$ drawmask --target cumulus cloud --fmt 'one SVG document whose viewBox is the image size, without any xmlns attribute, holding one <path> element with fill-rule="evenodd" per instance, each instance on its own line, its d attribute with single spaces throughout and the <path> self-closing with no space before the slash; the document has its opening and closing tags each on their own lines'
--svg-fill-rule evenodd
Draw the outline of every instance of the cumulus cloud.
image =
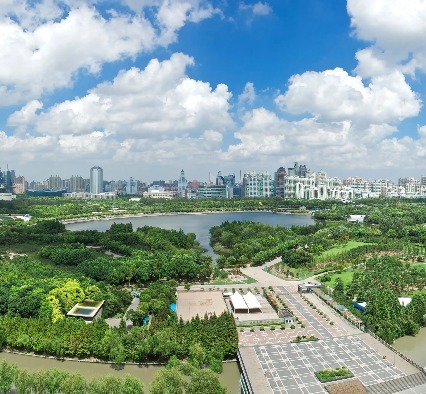
<svg viewBox="0 0 426 394">
<path fill-rule="evenodd" d="M 348 176 L 348 171 L 357 170 L 381 170 L 399 167 L 403 163 L 404 167 L 415 169 L 426 164 L 426 125 L 418 128 L 418 138 L 392 136 L 398 131 L 396 127 L 388 124 L 370 125 L 366 128 L 348 121 L 322 121 L 317 118 L 307 118 L 297 121 L 287 121 L 276 114 L 264 108 L 258 108 L 245 113 L 243 126 L 233 134 L 239 142 L 233 144 L 224 152 L 220 156 L 222 160 L 243 163 L 249 169 L 254 161 L 258 167 L 270 168 L 271 163 L 291 163 L 295 161 L 305 161 L 314 171 L 325 167 L 334 168 L 335 172 L 328 175 L 336 175 L 336 171 L 345 170 L 342 174 Z"/>
<path fill-rule="evenodd" d="M 369 85 L 365 86 L 360 76 L 351 76 L 341 68 L 321 72 L 307 72 L 291 77 L 287 92 L 278 96 L 275 100 L 280 109 L 295 114 L 310 113 L 324 120 L 337 121 L 349 120 L 361 123 L 382 123 L 399 121 L 418 114 L 421 106 L 421 101 L 406 82 L 402 72 L 394 71 L 386 75 L 382 75 L 372 78 Z"/>
<path fill-rule="evenodd" d="M 168 60 L 161 62 L 155 59 L 150 61 L 144 71 L 137 68 L 121 71 L 113 81 L 100 84 L 83 97 L 65 101 L 37 114 L 34 111 L 40 109 L 40 105 L 35 102 L 14 113 L 9 119 L 9 125 L 14 126 L 35 128 L 40 134 L 56 135 L 61 134 L 84 135 L 96 130 L 104 130 L 121 136 L 130 135 L 142 137 L 147 136 L 157 137 L 163 135 L 212 129 L 220 132 L 233 125 L 229 112 L 231 94 L 226 85 L 220 84 L 214 90 L 208 83 L 191 79 L 186 74 L 186 68 L 194 63 L 193 58 L 177 52 Z"/>
<path fill-rule="evenodd" d="M 359 68 L 365 76 L 369 75 L 370 61 L 374 57 L 380 62 L 385 61 L 389 67 L 397 68 L 404 72 L 414 73 L 416 69 L 426 72 L 426 26 L 424 22 L 426 15 L 426 0 L 412 0 L 408 3 L 397 0 L 377 0 L 373 2 L 368 0 L 347 0 L 347 7 L 351 19 L 351 25 L 357 38 L 374 43 L 369 50 L 368 57 L 359 56 L 360 63 Z M 373 62 L 371 72 L 373 76 L 376 66 Z"/>
<path fill-rule="evenodd" d="M 250 105 L 254 103 L 256 96 L 254 85 L 252 82 L 247 82 L 242 93 L 238 96 L 238 101 L 240 105 L 244 105 L 246 103 Z"/>
<path fill-rule="evenodd" d="M 62 88 L 71 86 L 81 70 L 94 74 L 99 73 L 105 63 L 127 58 L 133 58 L 143 51 L 149 51 L 158 46 L 166 46 L 175 41 L 179 30 L 186 22 L 199 22 L 214 15 L 216 11 L 209 3 L 198 0 L 179 1 L 175 0 L 167 0 L 151 2 L 143 2 L 139 13 L 125 13 L 110 9 L 109 15 L 102 15 L 89 1 L 67 0 L 45 0 L 35 3 L 24 0 L 4 0 L 0 6 L 0 105 L 9 105 L 40 98 L 43 94 Z M 154 17 L 150 20 L 145 17 L 144 7 L 153 7 Z"/>
</svg>

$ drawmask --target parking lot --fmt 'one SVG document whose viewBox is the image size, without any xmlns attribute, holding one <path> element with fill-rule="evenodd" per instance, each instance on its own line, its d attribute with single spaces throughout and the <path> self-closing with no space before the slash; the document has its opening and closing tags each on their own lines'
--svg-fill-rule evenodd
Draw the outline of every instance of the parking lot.
<svg viewBox="0 0 426 394">
<path fill-rule="evenodd" d="M 405 375 L 388 360 L 384 359 L 357 336 L 345 336 L 347 337 L 330 338 L 315 342 L 295 343 L 255 346 L 254 349 L 262 369 L 274 394 L 318 394 L 327 393 L 324 387 L 313 374 L 320 370 L 345 366 L 365 385 L 369 385 L 401 377 Z"/>
</svg>

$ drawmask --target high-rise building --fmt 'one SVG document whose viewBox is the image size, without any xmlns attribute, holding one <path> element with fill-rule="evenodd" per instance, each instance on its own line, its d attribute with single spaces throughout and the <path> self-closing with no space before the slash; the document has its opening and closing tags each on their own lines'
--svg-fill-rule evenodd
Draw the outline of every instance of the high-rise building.
<svg viewBox="0 0 426 394">
<path fill-rule="evenodd" d="M 62 179 L 57 175 L 52 175 L 47 179 L 48 188 L 52 190 L 58 190 L 62 188 Z"/>
<path fill-rule="evenodd" d="M 286 171 L 283 167 L 278 168 L 278 169 L 275 174 L 274 183 L 274 192 L 275 196 L 283 198 L 285 197 L 285 181 Z"/>
<path fill-rule="evenodd" d="M 136 180 L 132 177 L 131 176 L 126 186 L 126 194 L 134 195 L 137 194 L 137 189 L 138 181 Z"/>
<path fill-rule="evenodd" d="M 181 196 L 185 196 L 185 194 L 188 184 L 186 177 L 185 179 L 185 174 L 183 169 L 182 168 L 178 182 L 178 195 Z"/>
<path fill-rule="evenodd" d="M 90 173 L 90 192 L 93 194 L 99 194 L 103 192 L 103 170 L 100 166 L 96 166 L 91 168 Z"/>
<path fill-rule="evenodd" d="M 14 186 L 14 190 L 16 194 L 24 194 L 26 190 L 26 182 L 25 177 L 21 176 L 17 177 L 15 177 Z"/>
<path fill-rule="evenodd" d="M 85 190 L 85 183 L 84 179 L 80 176 L 78 176 L 72 175 L 69 180 L 69 182 L 68 191 L 72 193 L 73 192 L 84 192 Z"/>
</svg>

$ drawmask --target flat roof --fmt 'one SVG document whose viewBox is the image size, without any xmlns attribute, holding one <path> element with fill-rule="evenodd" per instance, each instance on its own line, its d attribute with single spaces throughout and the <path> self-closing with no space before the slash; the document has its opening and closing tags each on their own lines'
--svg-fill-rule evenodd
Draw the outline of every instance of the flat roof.
<svg viewBox="0 0 426 394">
<path fill-rule="evenodd" d="M 96 316 L 96 315 L 103 305 L 105 301 L 100 301 L 86 300 L 79 303 L 75 304 L 73 308 L 67 313 L 67 316 L 75 317 L 92 318 Z"/>
</svg>

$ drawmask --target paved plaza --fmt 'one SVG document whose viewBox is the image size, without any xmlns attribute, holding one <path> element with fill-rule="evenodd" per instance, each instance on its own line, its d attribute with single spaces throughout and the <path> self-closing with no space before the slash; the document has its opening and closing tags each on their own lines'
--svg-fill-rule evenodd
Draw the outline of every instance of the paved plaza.
<svg viewBox="0 0 426 394">
<path fill-rule="evenodd" d="M 255 346 L 254 349 L 262 369 L 274 394 L 319 394 L 326 393 L 325 384 L 320 383 L 315 376 L 314 372 L 325 369 L 346 366 L 365 386 L 405 376 L 406 375 L 367 345 L 358 336 L 346 336 L 348 337 L 330 338 L 321 341 L 298 343 Z"/>
<path fill-rule="evenodd" d="M 198 315 L 202 319 L 206 314 L 209 316 L 213 314 L 220 316 L 227 308 L 221 291 L 195 291 L 191 290 L 187 291 L 177 291 L 177 315 L 185 321 L 188 321 Z"/>
</svg>

